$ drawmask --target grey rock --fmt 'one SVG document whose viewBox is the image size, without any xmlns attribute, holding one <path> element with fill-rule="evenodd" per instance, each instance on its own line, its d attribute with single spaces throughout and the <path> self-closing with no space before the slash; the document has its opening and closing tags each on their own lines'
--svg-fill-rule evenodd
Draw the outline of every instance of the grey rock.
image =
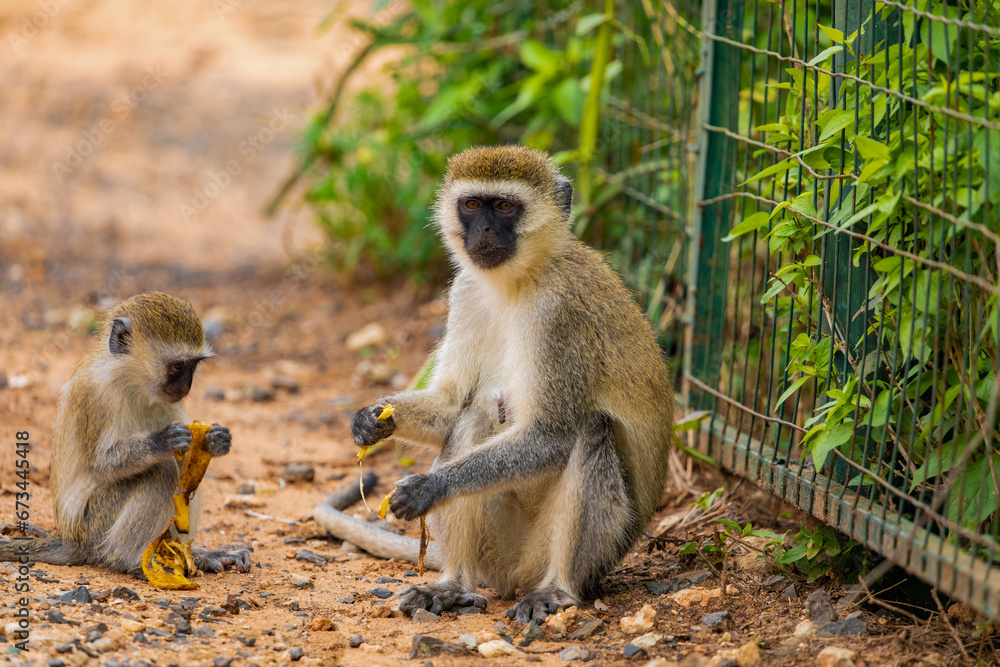
<svg viewBox="0 0 1000 667">
<path fill-rule="evenodd" d="M 561 661 L 569 662 L 572 661 L 584 661 L 589 660 L 594 657 L 594 653 L 586 648 L 581 646 L 571 646 L 559 651 L 558 656 Z"/>
<path fill-rule="evenodd" d="M 762 587 L 774 590 L 778 590 L 786 586 L 792 581 L 787 576 L 781 575 L 773 575 L 763 582 Z"/>
<path fill-rule="evenodd" d="M 375 583 L 383 584 L 390 583 L 401 583 L 402 580 L 389 577 L 380 577 L 375 580 Z"/>
<path fill-rule="evenodd" d="M 677 591 L 685 589 L 702 582 L 710 578 L 712 574 L 710 570 L 706 569 L 701 569 L 685 572 L 671 577 L 670 582 L 673 590 Z"/>
<path fill-rule="evenodd" d="M 320 566 L 325 566 L 328 562 L 326 558 L 311 551 L 303 549 L 295 555 L 295 560 L 307 562 Z"/>
<path fill-rule="evenodd" d="M 672 591 L 672 586 L 670 582 L 651 582 L 646 584 L 647 591 L 656 595 L 664 595 Z"/>
<path fill-rule="evenodd" d="M 439 616 L 425 609 L 418 609 L 413 613 L 412 620 L 415 623 L 432 623 L 437 621 Z"/>
<path fill-rule="evenodd" d="M 798 595 L 796 587 L 794 583 L 792 583 L 783 591 L 779 594 L 778 599 L 781 600 L 790 600 L 797 599 Z"/>
<path fill-rule="evenodd" d="M 256 637 L 247 637 L 243 635 L 237 636 L 237 640 L 241 642 L 245 646 L 249 648 L 255 646 L 256 642 Z"/>
<path fill-rule="evenodd" d="M 213 663 L 214 667 L 230 667 L 231 663 L 236 659 L 233 657 L 220 657 L 222 656 L 214 658 Z"/>
<path fill-rule="evenodd" d="M 599 619 L 591 619 L 580 623 L 576 629 L 567 636 L 571 640 L 578 640 L 590 637 L 604 628 L 604 620 L 597 618 Z"/>
<path fill-rule="evenodd" d="M 254 386 L 250 391 L 250 397 L 251 401 L 256 403 L 273 402 L 276 398 L 276 392 L 272 389 L 267 389 Z"/>
<path fill-rule="evenodd" d="M 272 378 L 271 383 L 272 388 L 279 389 L 287 391 L 291 394 L 297 394 L 300 390 L 300 386 L 297 380 L 293 377 L 285 375 L 277 375 Z"/>
<path fill-rule="evenodd" d="M 865 634 L 867 629 L 867 624 L 860 612 L 855 612 L 847 617 L 837 621 L 826 623 L 817 628 L 816 632 L 816 636 L 822 638 L 826 638 L 838 636 L 860 636 Z"/>
<path fill-rule="evenodd" d="M 646 657 L 647 653 L 643 648 L 636 646 L 632 644 L 626 644 L 623 650 L 623 654 L 628 658 L 642 658 Z"/>
<path fill-rule="evenodd" d="M 837 620 L 837 615 L 833 608 L 828 595 L 824 589 L 817 589 L 808 596 L 806 605 L 807 613 L 811 620 L 818 624 L 827 623 L 831 623 Z"/>
<path fill-rule="evenodd" d="M 178 634 L 191 634 L 192 628 L 189 620 L 181 618 L 174 623 L 175 631 Z"/>
<path fill-rule="evenodd" d="M 412 639 L 412 644 L 409 656 L 411 660 L 419 658 L 429 658 L 439 656 L 443 649 L 443 640 L 435 637 L 423 635 L 415 635 Z"/>
<path fill-rule="evenodd" d="M 110 591 L 110 596 L 117 599 L 121 599 L 131 601 L 136 601 L 141 599 L 139 595 L 133 590 L 124 586 L 116 586 Z"/>
<path fill-rule="evenodd" d="M 724 610 L 708 614 L 702 618 L 702 624 L 708 628 L 721 630 L 732 626 L 733 622 L 731 614 L 728 610 Z"/>
<path fill-rule="evenodd" d="M 408 570 L 402 575 L 405 577 L 415 577 L 419 576 L 417 572 L 413 570 Z"/>
<path fill-rule="evenodd" d="M 63 614 L 57 609 L 51 609 L 46 612 L 45 617 L 47 621 L 56 624 L 73 624 L 73 622 L 65 618 Z"/>
<path fill-rule="evenodd" d="M 312 465 L 301 463 L 288 463 L 285 467 L 282 473 L 282 477 L 287 483 L 308 482 L 312 482 L 315 477 L 315 470 Z"/>
<path fill-rule="evenodd" d="M 299 647 L 294 647 L 289 652 L 289 656 L 292 661 L 299 661 L 304 655 L 304 650 Z"/>
<path fill-rule="evenodd" d="M 469 651 L 468 647 L 460 643 L 444 642 L 442 646 L 443 652 L 452 655 L 469 655 Z"/>
<path fill-rule="evenodd" d="M 215 630 L 211 626 L 205 625 L 201 625 L 192 632 L 192 636 L 199 638 L 205 639 L 209 639 L 215 637 Z"/>
<path fill-rule="evenodd" d="M 453 607 L 452 609 L 455 613 L 460 615 L 473 614 L 482 614 L 485 612 L 483 610 L 477 607 L 473 606 L 469 606 L 467 607 Z"/>
<path fill-rule="evenodd" d="M 364 642 L 364 638 L 360 633 L 355 635 L 351 636 L 349 640 L 349 644 L 351 648 L 357 648 Z"/>
<path fill-rule="evenodd" d="M 91 603 L 93 600 L 90 590 L 85 586 L 80 586 L 75 589 L 59 596 L 58 599 L 63 603 L 73 603 L 82 604 Z"/>
<path fill-rule="evenodd" d="M 528 624 L 525 625 L 520 634 L 525 640 L 541 640 L 545 638 L 545 634 L 535 620 L 531 620 Z"/>
<path fill-rule="evenodd" d="M 43 662 L 49 667 L 65 667 L 66 662 L 59 658 L 48 658 Z"/>
<path fill-rule="evenodd" d="M 382 587 L 378 587 L 367 591 L 377 597 L 381 599 L 387 599 L 393 596 L 394 592 Z"/>
</svg>

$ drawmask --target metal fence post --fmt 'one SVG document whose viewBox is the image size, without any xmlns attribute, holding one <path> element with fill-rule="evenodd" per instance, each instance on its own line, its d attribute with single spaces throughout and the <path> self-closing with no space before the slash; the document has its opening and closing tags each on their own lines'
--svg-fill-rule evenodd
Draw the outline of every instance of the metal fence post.
<svg viewBox="0 0 1000 667">
<path fill-rule="evenodd" d="M 743 12 L 743 0 L 704 0 L 702 19 L 701 77 L 697 121 L 697 154 L 694 197 L 696 209 L 691 217 L 686 336 L 683 390 L 687 406 L 708 409 L 716 402 L 706 397 L 693 400 L 689 378 L 696 377 L 711 386 L 716 383 L 721 366 L 721 349 L 711 349 L 723 340 L 722 329 L 724 323 L 729 256 L 720 240 L 730 223 L 732 210 L 731 199 L 719 197 L 730 192 L 735 167 L 736 147 L 732 139 L 721 134 L 707 131 L 706 125 L 736 129 L 738 114 L 739 72 L 740 62 L 737 48 L 712 39 L 713 34 L 739 41 L 739 28 Z"/>
</svg>

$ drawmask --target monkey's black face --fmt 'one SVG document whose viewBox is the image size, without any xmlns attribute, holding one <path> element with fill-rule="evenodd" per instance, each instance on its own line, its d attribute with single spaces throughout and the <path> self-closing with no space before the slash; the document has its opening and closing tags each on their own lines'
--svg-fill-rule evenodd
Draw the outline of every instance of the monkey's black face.
<svg viewBox="0 0 1000 667">
<path fill-rule="evenodd" d="M 170 403 L 182 400 L 190 391 L 195 370 L 202 357 L 180 357 L 167 362 L 165 369 L 164 380 L 160 390 Z"/>
<path fill-rule="evenodd" d="M 458 201 L 458 217 L 465 231 L 464 242 L 466 253 L 480 267 L 488 269 L 498 266 L 514 255 L 517 245 L 516 226 L 523 213 L 523 204 L 515 198 L 507 196 L 462 197 Z"/>
</svg>

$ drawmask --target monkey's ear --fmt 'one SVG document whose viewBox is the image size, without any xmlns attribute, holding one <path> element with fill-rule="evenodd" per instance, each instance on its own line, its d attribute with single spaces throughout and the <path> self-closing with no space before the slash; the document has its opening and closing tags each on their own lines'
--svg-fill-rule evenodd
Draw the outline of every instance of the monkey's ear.
<svg viewBox="0 0 1000 667">
<path fill-rule="evenodd" d="M 109 349 L 111 353 L 115 355 L 128 353 L 131 342 L 131 322 L 128 318 L 122 317 L 113 320 L 111 332 L 109 340 Z"/>
<path fill-rule="evenodd" d="M 573 187 L 570 181 L 563 177 L 559 177 L 556 182 L 557 203 L 568 218 L 570 214 L 572 206 L 573 192 Z"/>
</svg>

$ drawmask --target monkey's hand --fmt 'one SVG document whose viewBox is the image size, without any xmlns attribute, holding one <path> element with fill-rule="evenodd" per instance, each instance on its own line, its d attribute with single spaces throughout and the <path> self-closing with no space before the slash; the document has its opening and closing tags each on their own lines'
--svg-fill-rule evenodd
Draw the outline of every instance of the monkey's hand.
<svg viewBox="0 0 1000 667">
<path fill-rule="evenodd" d="M 396 489 L 392 494 L 389 500 L 389 505 L 392 512 L 396 517 L 406 520 L 415 519 L 426 514 L 444 495 L 445 487 L 440 477 L 432 473 L 411 475 L 400 480 L 396 484 Z"/>
<path fill-rule="evenodd" d="M 229 452 L 232 441 L 232 437 L 228 428 L 214 423 L 212 427 L 205 435 L 205 445 L 212 457 L 216 457 L 225 455 Z"/>
<path fill-rule="evenodd" d="M 156 454 L 164 457 L 173 455 L 186 453 L 190 447 L 191 439 L 191 434 L 187 425 L 181 422 L 173 422 L 162 430 L 152 435 L 150 439 Z"/>
<path fill-rule="evenodd" d="M 391 436 L 395 429 L 395 422 L 392 415 L 382 420 L 377 419 L 384 409 L 386 404 L 376 404 L 358 410 L 353 417 L 351 427 L 352 436 L 359 447 L 369 447 Z"/>
</svg>

